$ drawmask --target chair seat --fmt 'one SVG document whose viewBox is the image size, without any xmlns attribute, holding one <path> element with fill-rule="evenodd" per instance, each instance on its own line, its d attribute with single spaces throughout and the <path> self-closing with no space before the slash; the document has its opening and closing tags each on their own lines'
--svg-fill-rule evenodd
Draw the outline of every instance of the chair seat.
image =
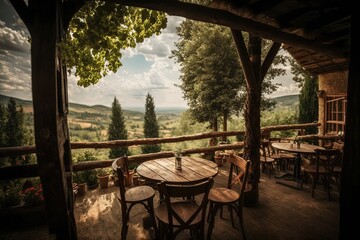
<svg viewBox="0 0 360 240">
<path fill-rule="evenodd" d="M 131 203 L 136 202 L 140 202 L 145 201 L 154 197 L 155 195 L 155 191 L 152 187 L 148 186 L 138 186 L 128 189 L 125 193 L 125 198 L 127 202 Z"/>
<path fill-rule="evenodd" d="M 193 201 L 178 201 L 180 202 L 175 202 L 170 205 L 172 205 L 172 209 L 179 215 L 181 219 L 185 222 L 192 216 L 199 207 L 200 206 Z M 156 208 L 155 213 L 156 217 L 161 221 L 166 224 L 169 224 L 168 217 L 167 207 L 166 204 L 162 204 Z M 201 214 L 198 214 L 194 219 L 189 225 L 190 226 L 195 225 L 201 222 Z M 173 215 L 173 226 L 176 227 L 181 225 Z"/>
<path fill-rule="evenodd" d="M 216 202 L 220 202 L 224 204 L 235 202 L 239 199 L 240 195 L 235 191 L 227 188 L 217 187 L 216 188 L 212 188 L 209 193 L 209 201 Z"/>
<path fill-rule="evenodd" d="M 342 167 L 338 166 L 335 166 L 333 170 L 333 172 L 337 174 L 342 172 Z"/>
<path fill-rule="evenodd" d="M 280 153 L 279 156 L 284 159 L 284 158 L 289 159 L 294 159 L 297 157 L 295 155 L 286 153 Z"/>
<path fill-rule="evenodd" d="M 271 157 L 267 157 L 265 158 L 262 156 L 260 156 L 260 161 L 264 163 L 271 163 L 275 161 L 275 159 Z"/>
<path fill-rule="evenodd" d="M 316 166 L 314 165 L 307 165 L 309 166 L 304 166 L 303 170 L 304 169 L 307 172 L 313 174 L 314 174 L 318 171 L 316 171 Z M 318 173 L 320 174 L 324 174 L 328 172 L 324 167 L 320 166 L 319 165 L 319 169 Z"/>
</svg>

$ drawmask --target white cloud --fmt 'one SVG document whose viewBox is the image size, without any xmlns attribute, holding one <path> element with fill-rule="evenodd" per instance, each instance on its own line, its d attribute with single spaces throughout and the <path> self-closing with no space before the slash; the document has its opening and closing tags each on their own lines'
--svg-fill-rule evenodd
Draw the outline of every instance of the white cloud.
<svg viewBox="0 0 360 240">
<path fill-rule="evenodd" d="M 174 59 L 170 59 L 171 50 L 175 48 L 174 44 L 178 39 L 176 32 L 176 28 L 183 19 L 180 17 L 169 17 L 167 27 L 161 34 L 147 39 L 135 48 L 126 49 L 123 53 L 124 66 L 119 69 L 117 73 L 111 73 L 100 81 L 98 84 L 84 88 L 77 85 L 77 78 L 73 75 L 68 76 L 68 94 L 70 102 L 92 105 L 100 104 L 110 106 L 115 96 L 117 97 L 123 107 L 141 107 L 145 105 L 146 94 L 149 93 L 153 96 L 156 107 L 167 107 L 171 106 L 182 107 L 186 107 L 186 103 L 182 97 L 181 90 L 173 85 L 180 84 L 180 78 L 179 65 L 175 63 Z M 5 23 L 0 15 L 0 94 L 27 99 L 31 99 L 31 80 L 30 45 L 27 40 L 29 34 L 23 30 L 25 25 L 19 26 L 18 22 L 10 23 Z M 273 96 L 278 96 L 292 94 L 298 92 L 297 86 L 287 77 L 281 77 L 274 80 L 283 84 Z M 11 15 L 11 19 L 15 20 L 20 18 Z"/>
</svg>

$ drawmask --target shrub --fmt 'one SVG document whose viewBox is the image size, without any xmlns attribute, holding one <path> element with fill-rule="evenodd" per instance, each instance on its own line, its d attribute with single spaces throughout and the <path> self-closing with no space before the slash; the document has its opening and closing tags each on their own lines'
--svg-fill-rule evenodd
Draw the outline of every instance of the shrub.
<svg viewBox="0 0 360 240">
<path fill-rule="evenodd" d="M 25 204 L 28 205 L 37 205 L 42 203 L 43 201 L 44 203 L 43 191 L 42 186 L 40 183 L 39 185 L 33 186 L 28 188 L 23 191 L 23 199 Z"/>
<path fill-rule="evenodd" d="M 20 205 L 22 198 L 21 192 L 15 187 L 10 187 L 6 190 L 1 190 L 0 193 L 0 207 L 4 208 L 9 207 Z"/>
</svg>

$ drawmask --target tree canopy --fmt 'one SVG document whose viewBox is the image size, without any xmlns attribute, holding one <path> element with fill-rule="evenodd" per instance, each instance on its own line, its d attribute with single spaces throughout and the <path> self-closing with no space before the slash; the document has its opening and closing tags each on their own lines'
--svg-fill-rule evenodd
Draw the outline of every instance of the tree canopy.
<svg viewBox="0 0 360 240">
<path fill-rule="evenodd" d="M 66 39 L 61 45 L 61 53 L 69 72 L 75 72 L 75 76 L 79 77 L 78 85 L 86 87 L 92 84 L 96 84 L 103 77 L 107 75 L 109 71 L 115 72 L 120 68 L 122 64 L 120 60 L 122 56 L 121 50 L 131 47 L 135 47 L 136 43 L 140 43 L 154 34 L 158 35 L 162 29 L 166 27 L 167 20 L 164 13 L 150 10 L 124 6 L 118 4 L 111 1 L 86 1 L 83 7 L 78 11 L 70 22 Z"/>
<path fill-rule="evenodd" d="M 181 66 L 181 76 L 182 84 L 178 86 L 182 89 L 184 99 L 188 101 L 192 117 L 199 122 L 209 122 L 211 126 L 216 123 L 216 119 L 220 118 L 224 121 L 233 114 L 238 114 L 243 110 L 246 87 L 244 76 L 231 32 L 228 28 L 207 23 L 196 22 L 189 20 L 184 20 L 176 30 L 181 39 L 175 44 L 177 49 L 172 51 L 172 55 Z M 277 85 L 270 81 L 275 77 L 285 73 L 284 69 L 272 67 L 268 72 L 262 86 L 263 94 L 269 94 L 277 89 Z M 264 98 L 261 105 L 263 109 L 268 109 L 272 107 L 274 103 Z M 263 48 L 264 56 L 271 45 L 264 40 Z M 276 64 L 283 63 L 284 59 L 279 57 L 273 62 Z"/>
<path fill-rule="evenodd" d="M 196 22 L 189 20 L 184 20 L 176 30 L 181 39 L 175 44 L 177 49 L 172 51 L 172 56 L 181 64 L 181 76 L 182 84 L 179 86 L 183 92 L 183 96 L 188 102 L 192 117 L 199 122 L 209 122 L 211 127 L 216 123 L 218 118 L 235 114 L 239 114 L 242 108 L 242 94 L 244 90 L 244 81 L 238 57 L 228 28 L 206 23 Z"/>
</svg>

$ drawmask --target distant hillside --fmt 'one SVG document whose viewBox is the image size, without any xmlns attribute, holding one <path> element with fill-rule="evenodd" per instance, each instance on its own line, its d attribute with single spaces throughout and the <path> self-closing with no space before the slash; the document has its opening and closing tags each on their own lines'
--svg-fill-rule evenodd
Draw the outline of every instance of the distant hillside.
<svg viewBox="0 0 360 240">
<path fill-rule="evenodd" d="M 277 107 L 284 106 L 291 106 L 295 105 L 299 103 L 299 94 L 295 94 L 297 95 L 289 95 L 273 98 L 277 103 Z"/>
<path fill-rule="evenodd" d="M 70 113 L 76 114 L 88 112 L 86 113 L 92 113 L 96 114 L 99 113 L 107 115 L 111 115 L 111 108 L 106 106 L 100 105 L 96 105 L 90 106 L 82 104 L 73 103 L 69 103 L 69 109 Z M 271 98 L 277 102 L 277 107 L 287 107 L 295 105 L 299 103 L 299 95 L 297 94 L 295 95 L 289 95 L 273 98 Z M 156 108 L 156 112 L 159 114 L 178 114 L 183 112 L 187 109 L 183 108 L 177 108 Z M 123 109 L 124 114 L 129 116 L 138 117 L 143 117 L 144 113 L 144 109 L 139 107 L 140 108 L 134 108 L 134 110 L 129 110 Z M 23 106 L 25 112 L 32 112 L 32 101 L 28 100 L 18 99 L 20 98 L 14 98 L 17 104 Z M 0 94 L 0 104 L 7 105 L 9 97 Z"/>
<path fill-rule="evenodd" d="M 90 106 L 82 104 L 73 103 L 69 103 L 69 111 L 73 113 L 82 113 L 86 112 L 91 113 L 102 113 L 108 115 L 112 114 L 111 113 L 111 108 L 106 106 L 100 105 L 96 105 Z M 29 112 L 32 112 L 32 101 L 28 100 L 18 99 L 20 98 L 14 98 L 17 104 L 17 105 L 21 105 L 24 109 L 25 112 L 26 110 L 30 108 Z M 124 114 L 132 116 L 143 116 L 143 113 L 139 112 L 140 111 L 127 110 L 123 109 Z M 6 96 L 0 94 L 0 104 L 6 106 L 10 97 Z"/>
</svg>

